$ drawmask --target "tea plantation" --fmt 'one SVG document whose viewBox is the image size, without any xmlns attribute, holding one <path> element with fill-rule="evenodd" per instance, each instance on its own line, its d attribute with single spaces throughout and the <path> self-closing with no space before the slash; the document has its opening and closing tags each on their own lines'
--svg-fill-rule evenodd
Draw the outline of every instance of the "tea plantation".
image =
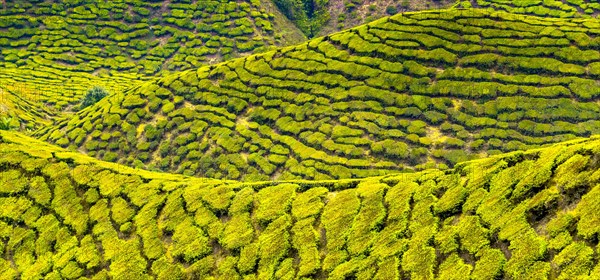
<svg viewBox="0 0 600 280">
<path fill-rule="evenodd" d="M 130 165 L 205 177 L 248 180 L 329 179 L 375 176 L 412 168 L 445 167 L 469 159 L 502 152 L 525 149 L 599 133 L 600 89 L 597 79 L 600 75 L 600 22 L 595 19 L 549 19 L 481 10 L 446 10 L 403 14 L 380 20 L 364 26 L 309 41 L 303 44 L 180 73 L 140 85 L 122 94 L 116 94 L 64 121 L 36 133 L 41 139 L 84 152 L 101 159 Z"/>
<path fill-rule="evenodd" d="M 425 171 L 354 180 L 326 181 L 292 181 L 249 183 L 203 179 L 143 171 L 100 161 L 55 147 L 16 133 L 3 131 L 0 135 L 0 279 L 75 279 L 81 277 L 97 279 L 348 279 L 517 279 L 598 279 L 600 272 L 596 252 L 598 247 L 600 180 L 600 138 L 577 140 L 527 152 L 516 152 L 458 164 L 454 169 Z"/>
<path fill-rule="evenodd" d="M 37 279 L 221 279 L 225 280 L 282 279 L 600 279 L 600 19 L 600 4 L 595 0 L 357 0 L 167 0 L 0 0 L 0 280 Z M 376 3 L 392 16 L 334 34 L 328 32 L 380 16 Z M 403 13 L 407 9 L 449 5 L 453 8 Z"/>
<path fill-rule="evenodd" d="M 17 67 L 34 68 L 43 66 L 65 71 L 76 71 L 94 73 L 101 69 L 108 69 L 147 74 L 193 68 L 248 53 L 275 45 L 301 42 L 304 37 L 300 31 L 289 26 L 275 23 L 273 11 L 268 12 L 260 0 L 220 1 L 191 1 L 183 0 L 161 1 L 125 0 L 107 1 L 89 0 L 50 1 L 46 0 L 28 1 L 8 1 L 0 1 L 0 67 Z"/>
</svg>

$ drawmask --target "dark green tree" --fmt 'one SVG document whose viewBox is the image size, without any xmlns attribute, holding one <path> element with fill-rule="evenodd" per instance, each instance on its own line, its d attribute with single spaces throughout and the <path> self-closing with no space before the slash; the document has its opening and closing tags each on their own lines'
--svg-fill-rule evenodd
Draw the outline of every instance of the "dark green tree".
<svg viewBox="0 0 600 280">
<path fill-rule="evenodd" d="M 388 6 L 386 9 L 386 13 L 389 15 L 394 15 L 398 13 L 398 9 L 394 6 Z"/>
<path fill-rule="evenodd" d="M 85 96 L 82 100 L 80 106 L 80 110 L 85 108 L 96 103 L 103 98 L 108 95 L 108 93 L 104 88 L 97 86 L 94 87 L 88 90 L 87 94 Z"/>
</svg>

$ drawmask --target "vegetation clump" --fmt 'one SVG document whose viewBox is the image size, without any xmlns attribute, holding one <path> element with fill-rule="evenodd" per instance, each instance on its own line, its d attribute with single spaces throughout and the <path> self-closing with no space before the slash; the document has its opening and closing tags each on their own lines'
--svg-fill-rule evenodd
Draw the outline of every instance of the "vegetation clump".
<svg viewBox="0 0 600 280">
<path fill-rule="evenodd" d="M 493 0 L 458 0 L 457 5 L 464 8 L 487 8 L 506 11 L 516 14 L 526 14 L 544 17 L 549 17 L 570 18 L 574 17 L 581 18 L 587 18 L 596 17 L 600 9 L 600 3 L 594 0 L 569 0 L 565 1 L 555 0 L 533 1 L 515 1 Z"/>
</svg>

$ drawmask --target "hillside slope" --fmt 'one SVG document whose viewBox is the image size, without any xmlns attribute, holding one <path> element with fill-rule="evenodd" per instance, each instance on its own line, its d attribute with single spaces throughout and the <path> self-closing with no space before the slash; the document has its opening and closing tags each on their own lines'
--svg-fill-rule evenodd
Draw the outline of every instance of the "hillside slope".
<svg viewBox="0 0 600 280">
<path fill-rule="evenodd" d="M 220 181 L 149 172 L 102 162 L 11 132 L 0 132 L 0 279 L 73 279 L 81 277 L 125 279 L 296 279 L 305 277 L 319 279 L 434 279 L 464 279 L 574 279 L 578 277 L 600 278 L 600 268 L 597 257 L 600 202 L 600 138 L 577 140 L 537 150 L 511 153 L 459 164 L 449 171 L 431 170 L 358 180 L 269 182 L 249 183 Z"/>
<path fill-rule="evenodd" d="M 284 27 L 274 23 L 274 15 L 266 11 L 258 0 L 220 1 L 126 1 L 102 1 L 98 0 L 84 1 L 22 1 L 1 1 L 0 7 L 0 66 L 33 68 L 44 66 L 66 71 L 79 71 L 94 73 L 100 69 L 110 69 L 152 75 L 164 70 L 170 71 L 194 68 L 204 65 L 218 62 L 262 48 L 282 44 L 300 43 L 305 38 L 301 32 L 289 25 L 285 26 L 286 30 L 278 30 Z"/>
<path fill-rule="evenodd" d="M 0 90 L 11 95 L 12 100 L 0 100 L 0 118 L 9 115 L 18 120 L 23 131 L 49 125 L 56 118 L 70 118 L 69 114 L 89 89 L 96 86 L 104 87 L 108 92 L 120 92 L 143 81 L 177 70 L 195 68 L 282 45 L 287 45 L 305 41 L 305 36 L 268 1 L 130 1 L 121 0 L 113 1 L 88 0 L 84 1 L 53 1 L 45 0 L 33 1 L 14 0 L 0 2 Z M 38 110 L 24 111 L 22 107 L 40 108 L 44 117 L 34 116 Z"/>
<path fill-rule="evenodd" d="M 452 164 L 470 158 L 542 145 L 600 133 L 599 104 L 600 51 L 599 21 L 594 19 L 548 19 L 480 10 L 445 10 L 398 15 L 296 46 L 172 75 L 106 99 L 69 120 L 37 132 L 41 138 L 110 161 L 206 177 L 251 180 L 284 179 L 325 179 L 375 176 L 408 168 Z"/>
</svg>

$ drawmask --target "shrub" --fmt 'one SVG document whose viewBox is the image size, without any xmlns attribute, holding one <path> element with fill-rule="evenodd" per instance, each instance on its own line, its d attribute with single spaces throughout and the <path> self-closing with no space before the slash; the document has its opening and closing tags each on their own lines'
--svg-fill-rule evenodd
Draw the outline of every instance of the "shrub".
<svg viewBox="0 0 600 280">
<path fill-rule="evenodd" d="M 168 114 L 174 110 L 175 106 L 174 104 L 167 100 L 164 100 L 163 103 L 162 110 L 164 114 Z"/>
<path fill-rule="evenodd" d="M 586 100 L 593 99 L 600 95 L 600 86 L 597 81 L 577 78 L 574 78 L 572 83 L 569 84 L 569 87 L 575 96 L 582 99 Z"/>
<path fill-rule="evenodd" d="M 87 91 L 86 95 L 84 97 L 81 101 L 80 106 L 80 110 L 96 103 L 108 95 L 108 93 L 103 87 L 95 86 Z"/>
<path fill-rule="evenodd" d="M 225 247 L 230 250 L 248 246 L 254 237 L 254 231 L 251 223 L 252 221 L 248 213 L 243 213 L 234 215 L 231 220 L 227 223 L 221 236 L 220 240 Z"/>
<path fill-rule="evenodd" d="M 409 147 L 406 143 L 393 141 L 388 139 L 380 142 L 373 143 L 371 147 L 374 153 L 382 153 L 393 158 L 404 159 L 408 157 L 410 153 Z"/>
<path fill-rule="evenodd" d="M 355 136 L 361 136 L 363 133 L 363 131 L 357 129 L 353 129 L 345 126 L 339 125 L 337 125 L 333 127 L 333 129 L 331 135 L 332 138 L 335 139 L 342 137 Z"/>
<path fill-rule="evenodd" d="M 115 162 L 118 158 L 118 154 L 117 154 L 113 152 L 106 152 L 104 155 L 103 159 L 106 161 L 111 162 Z"/>
<path fill-rule="evenodd" d="M 122 107 L 130 109 L 144 106 L 146 104 L 146 100 L 145 100 L 138 95 L 131 94 L 127 96 L 122 103 Z"/>
<path fill-rule="evenodd" d="M 11 117 L 2 117 L 0 120 L 0 130 L 11 130 L 16 127 L 14 123 L 16 121 Z"/>
<path fill-rule="evenodd" d="M 589 69 L 589 72 L 591 75 L 600 76 L 600 62 L 595 62 L 588 65 Z"/>
<path fill-rule="evenodd" d="M 486 279 L 495 279 L 499 277 L 502 273 L 502 269 L 506 261 L 504 255 L 501 250 L 495 249 L 487 248 L 476 254 L 479 258 L 471 275 L 473 279 L 481 280 Z"/>
<path fill-rule="evenodd" d="M 600 188 L 597 184 L 591 191 L 582 197 L 581 202 L 577 206 L 576 210 L 580 219 L 577 225 L 578 236 L 579 235 L 586 239 L 592 239 L 597 238 L 599 232 L 600 234 L 600 217 L 596 214 L 600 209 L 597 203 L 600 191 Z"/>
<path fill-rule="evenodd" d="M 319 252 L 317 246 L 317 234 L 312 225 L 314 222 L 314 218 L 308 218 L 296 222 L 292 229 L 293 237 L 293 244 L 295 248 L 297 248 L 301 261 L 299 267 L 299 276 L 308 276 L 317 271 L 320 267 L 320 263 Z"/>
<path fill-rule="evenodd" d="M 398 9 L 394 6 L 390 6 L 386 7 L 386 13 L 389 15 L 394 15 L 398 13 Z"/>
</svg>

